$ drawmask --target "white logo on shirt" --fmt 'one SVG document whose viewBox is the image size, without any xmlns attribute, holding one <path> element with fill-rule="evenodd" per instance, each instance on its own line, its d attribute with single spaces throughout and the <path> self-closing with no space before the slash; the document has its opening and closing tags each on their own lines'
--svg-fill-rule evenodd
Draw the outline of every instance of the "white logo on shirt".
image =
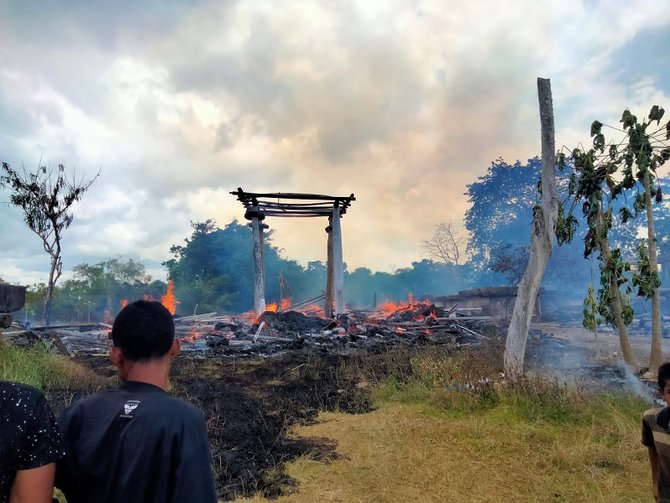
<svg viewBox="0 0 670 503">
<path fill-rule="evenodd" d="M 128 400 L 124 405 L 124 411 L 126 415 L 130 414 L 131 411 L 135 410 L 138 406 L 140 402 L 141 401 L 135 400 Z"/>
</svg>

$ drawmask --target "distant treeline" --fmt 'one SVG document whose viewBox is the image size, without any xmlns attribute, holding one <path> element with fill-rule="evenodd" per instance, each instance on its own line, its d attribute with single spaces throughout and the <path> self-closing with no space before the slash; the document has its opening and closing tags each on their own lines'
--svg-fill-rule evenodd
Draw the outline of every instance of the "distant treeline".
<svg viewBox="0 0 670 503">
<path fill-rule="evenodd" d="M 469 234 L 466 240 L 451 242 L 452 246 L 463 246 L 455 255 L 464 259 L 451 261 L 427 252 L 407 267 L 390 272 L 376 272 L 369 268 L 345 269 L 344 290 L 346 304 L 355 308 L 370 308 L 385 302 L 400 302 L 411 296 L 418 299 L 456 293 L 460 290 L 477 287 L 516 284 L 525 270 L 533 209 L 538 199 L 537 184 L 541 166 L 539 159 L 535 158 L 525 163 L 506 164 L 502 159 L 492 163 L 486 174 L 468 186 L 466 194 L 471 205 L 464 217 L 464 224 Z M 179 303 L 177 313 L 183 315 L 215 311 L 234 314 L 251 310 L 253 305 L 253 267 L 251 229 L 235 220 L 221 227 L 212 220 L 192 224 L 192 232 L 182 245 L 175 245 L 170 248 L 171 259 L 164 262 L 168 278 L 174 280 L 174 290 Z M 72 277 L 55 288 L 54 321 L 100 321 L 113 318 L 123 301 L 146 297 L 160 300 L 167 287 L 165 282 L 152 279 L 146 272 L 144 265 L 136 261 L 115 258 L 92 265 L 82 264 L 74 268 Z M 320 261 L 313 261 L 303 265 L 287 257 L 274 245 L 272 231 L 266 234 L 264 257 L 267 304 L 289 298 L 294 304 L 324 293 L 326 282 L 326 265 Z M 554 248 L 542 287 L 582 299 L 599 268 L 583 258 L 583 244 L 576 238 L 571 244 Z M 660 257 L 670 257 L 670 213 L 665 203 L 655 207 Z M 40 319 L 45 285 L 31 285 L 28 290 L 26 309 L 14 318 Z M 624 244 L 622 250 L 633 258 L 639 238 L 635 223 L 624 226 L 613 226 L 613 239 Z M 559 187 L 568 184 L 567 175 L 558 174 Z M 442 239 L 443 235 L 437 233 L 426 240 Z M 427 230 L 440 222 L 425 222 Z M 660 179 L 661 186 L 669 180 Z"/>
</svg>

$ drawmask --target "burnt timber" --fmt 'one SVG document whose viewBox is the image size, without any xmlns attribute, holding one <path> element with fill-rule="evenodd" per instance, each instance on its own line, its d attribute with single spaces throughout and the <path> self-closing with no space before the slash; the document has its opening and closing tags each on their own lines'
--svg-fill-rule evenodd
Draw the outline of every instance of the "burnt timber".
<svg viewBox="0 0 670 503">
<path fill-rule="evenodd" d="M 327 217 L 330 224 L 326 227 L 327 237 L 327 280 L 324 303 L 324 312 L 327 318 L 344 313 L 343 280 L 344 272 L 341 227 L 340 220 L 355 199 L 354 193 L 348 196 L 337 196 L 303 193 L 265 193 L 245 192 L 241 187 L 232 192 L 245 207 L 245 218 L 251 222 L 255 271 L 254 284 L 254 310 L 257 316 L 266 311 L 263 254 L 264 229 L 269 227 L 262 222 L 267 216 L 280 217 Z"/>
</svg>

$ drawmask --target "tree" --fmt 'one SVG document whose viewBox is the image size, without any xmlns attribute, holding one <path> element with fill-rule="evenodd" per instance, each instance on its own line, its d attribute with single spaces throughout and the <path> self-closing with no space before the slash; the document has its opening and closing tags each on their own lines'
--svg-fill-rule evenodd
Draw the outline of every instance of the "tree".
<svg viewBox="0 0 670 503">
<path fill-rule="evenodd" d="M 146 272 L 143 264 L 132 259 L 125 260 L 118 257 L 91 265 L 87 263 L 80 264 L 74 267 L 72 277 L 64 281 L 56 288 L 55 297 L 58 301 L 54 308 L 54 312 L 60 319 L 73 319 L 79 320 L 103 319 L 106 311 L 110 315 L 119 310 L 123 300 L 134 300 L 145 297 L 149 297 L 157 299 L 165 292 L 166 284 L 160 281 L 154 281 Z"/>
<path fill-rule="evenodd" d="M 583 212 L 588 215 L 589 231 L 585 245 L 585 255 L 598 248 L 600 252 L 602 286 L 599 292 L 600 310 L 607 320 L 616 324 L 619 333 L 625 360 L 630 366 L 638 366 L 627 334 L 626 325 L 632 318 L 632 309 L 620 292 L 620 287 L 631 279 L 639 295 L 652 299 L 652 339 L 649 368 L 651 374 L 655 374 L 662 359 L 661 343 L 660 282 L 657 261 L 658 250 L 653 202 L 662 202 L 662 190 L 656 186 L 656 169 L 670 159 L 670 148 L 664 142 L 670 138 L 670 121 L 660 125 L 665 110 L 657 106 L 653 106 L 647 120 L 640 121 L 627 109 L 623 112 L 621 120 L 623 130 L 609 126 L 613 130 L 623 132 L 626 138 L 607 141 L 603 132 L 604 124 L 599 121 L 592 122 L 590 135 L 593 139 L 593 147 L 587 152 L 579 148 L 572 150 L 572 157 L 578 177 L 574 192 L 576 200 L 584 201 Z M 638 257 L 636 271 L 630 276 L 631 266 L 617 246 L 611 249 L 607 235 L 614 219 L 611 203 L 608 209 L 603 207 L 603 201 L 613 202 L 620 195 L 625 196 L 618 199 L 633 202 L 621 206 L 618 212 L 622 223 L 633 222 L 636 215 L 644 213 L 647 241 L 636 246 Z M 648 131 L 654 122 L 658 126 L 656 130 Z M 625 291 L 632 291 L 629 285 Z M 638 231 L 634 225 L 634 235 Z"/>
<path fill-rule="evenodd" d="M 507 377 L 514 380 L 522 377 L 526 342 L 540 286 L 549 257 L 551 253 L 558 215 L 558 200 L 554 170 L 556 165 L 553 108 L 550 83 L 548 79 L 537 79 L 541 126 L 542 152 L 541 204 L 534 207 L 530 256 L 526 271 L 519 285 L 507 335 L 504 357 L 504 369 Z"/>
<path fill-rule="evenodd" d="M 434 232 L 430 238 L 423 241 L 423 250 L 432 258 L 446 264 L 460 265 L 461 261 L 461 250 L 463 246 L 463 237 L 456 231 L 451 223 L 442 222 L 435 226 Z"/>
<path fill-rule="evenodd" d="M 11 168 L 8 163 L 2 162 L 2 168 L 5 174 L 0 177 L 0 185 L 9 187 L 12 191 L 10 202 L 23 210 L 25 221 L 29 228 L 41 238 L 44 249 L 50 257 L 50 267 L 45 298 L 43 315 L 45 325 L 50 325 L 52 314 L 52 305 L 55 285 L 62 273 L 61 241 L 63 231 L 71 226 L 74 216 L 71 210 L 73 204 L 81 199 L 83 195 L 97 178 L 100 172 L 88 181 L 76 180 L 74 172 L 69 176 L 63 165 L 58 165 L 57 170 L 42 166 L 34 173 L 28 173 L 24 170 L 22 174 Z"/>
<path fill-rule="evenodd" d="M 529 244 L 529 229 L 532 219 L 532 209 L 537 201 L 537 185 L 541 170 L 541 161 L 536 156 L 523 165 L 518 161 L 511 165 L 500 159 L 491 164 L 486 174 L 475 182 L 469 185 L 466 193 L 470 206 L 465 215 L 465 226 L 470 235 L 467 250 L 473 265 L 481 270 L 486 269 L 496 249 L 505 245 L 524 246 Z"/>
<path fill-rule="evenodd" d="M 436 225 L 433 233 L 431 237 L 423 241 L 423 249 L 430 257 L 446 265 L 451 265 L 456 267 L 460 270 L 464 240 L 460 233 L 455 229 L 451 223 L 442 222 Z M 457 290 L 463 286 L 463 279 L 459 274 Z"/>
<path fill-rule="evenodd" d="M 530 255 L 530 247 L 517 245 L 506 244 L 496 248 L 493 252 L 493 256 L 490 263 L 490 267 L 492 271 L 504 275 L 507 279 L 509 284 L 513 286 L 518 286 L 526 270 Z"/>
</svg>

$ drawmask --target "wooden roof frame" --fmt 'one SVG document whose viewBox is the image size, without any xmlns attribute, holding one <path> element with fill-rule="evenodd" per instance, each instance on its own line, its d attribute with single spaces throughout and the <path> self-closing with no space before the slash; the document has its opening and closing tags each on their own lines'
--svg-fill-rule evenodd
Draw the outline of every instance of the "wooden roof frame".
<svg viewBox="0 0 670 503">
<path fill-rule="evenodd" d="M 247 211 L 257 211 L 266 216 L 293 217 L 331 217 L 333 208 L 339 208 L 340 215 L 344 215 L 347 209 L 355 199 L 354 193 L 349 196 L 334 196 L 304 193 L 261 193 L 247 192 L 239 188 L 232 192 L 244 206 Z"/>
<path fill-rule="evenodd" d="M 242 203 L 245 208 L 245 219 L 249 220 L 252 231 L 254 266 L 254 310 L 258 317 L 265 311 L 265 285 L 263 255 L 263 230 L 268 226 L 262 223 L 266 216 L 291 217 L 328 217 L 329 223 L 325 230 L 328 234 L 327 247 L 327 281 L 324 302 L 324 312 L 327 317 L 344 313 L 343 279 L 344 273 L 340 219 L 355 199 L 354 193 L 349 196 L 333 196 L 316 194 L 296 193 L 263 193 L 245 192 L 242 188 L 232 192 Z"/>
</svg>

